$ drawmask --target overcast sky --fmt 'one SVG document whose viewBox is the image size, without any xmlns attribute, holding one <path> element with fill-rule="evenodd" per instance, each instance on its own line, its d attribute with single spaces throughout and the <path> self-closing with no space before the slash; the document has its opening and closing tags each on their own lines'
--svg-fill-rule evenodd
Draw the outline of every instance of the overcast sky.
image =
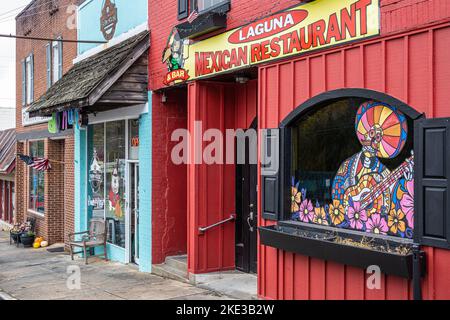
<svg viewBox="0 0 450 320">
<path fill-rule="evenodd" d="M 13 108 L 15 108 L 15 40 L 7 38 L 0 38 L 0 130 L 10 127 L 14 125 L 14 112 Z M 15 34 L 15 16 L 32 0 L 0 0 L 0 34 Z M 13 116 L 8 116 L 10 114 Z"/>
</svg>

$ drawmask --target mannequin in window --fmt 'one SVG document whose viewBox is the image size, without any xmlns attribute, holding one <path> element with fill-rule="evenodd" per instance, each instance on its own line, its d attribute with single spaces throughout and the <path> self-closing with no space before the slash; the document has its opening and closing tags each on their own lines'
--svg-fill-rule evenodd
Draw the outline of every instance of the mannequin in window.
<svg viewBox="0 0 450 320">
<path fill-rule="evenodd" d="M 120 192 L 120 188 L 119 165 L 119 160 L 116 160 L 116 163 L 113 170 L 111 177 L 111 186 L 109 194 L 110 210 L 115 212 L 114 213 L 116 218 L 119 219 L 123 216 L 121 200 Z"/>
</svg>

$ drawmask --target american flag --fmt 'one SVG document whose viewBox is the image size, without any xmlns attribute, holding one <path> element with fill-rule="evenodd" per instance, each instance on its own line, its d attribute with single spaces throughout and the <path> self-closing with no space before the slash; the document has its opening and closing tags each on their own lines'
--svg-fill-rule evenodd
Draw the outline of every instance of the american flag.
<svg viewBox="0 0 450 320">
<path fill-rule="evenodd" d="M 191 23 L 197 18 L 199 14 L 198 14 L 197 10 L 193 10 L 192 12 L 187 19 L 189 23 Z"/>
<path fill-rule="evenodd" d="M 38 171 L 47 171 L 51 169 L 51 165 L 49 160 L 44 158 L 40 158 L 27 156 L 25 155 L 19 154 L 19 158 L 23 161 L 30 167 Z"/>
</svg>

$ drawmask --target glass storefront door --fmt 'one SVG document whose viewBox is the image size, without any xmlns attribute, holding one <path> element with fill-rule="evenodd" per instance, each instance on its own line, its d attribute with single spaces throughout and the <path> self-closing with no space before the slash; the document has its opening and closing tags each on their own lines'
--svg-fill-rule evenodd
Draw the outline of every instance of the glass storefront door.
<svg viewBox="0 0 450 320">
<path fill-rule="evenodd" d="M 135 220 L 138 212 L 137 192 L 138 188 L 138 170 L 139 124 L 138 120 L 120 120 L 90 125 L 88 129 L 88 218 L 104 218 L 108 229 L 107 242 L 121 250 L 129 257 L 136 255 L 138 244 L 134 239 L 137 233 L 132 230 L 137 225 Z M 129 164 L 134 164 L 130 169 Z"/>
</svg>

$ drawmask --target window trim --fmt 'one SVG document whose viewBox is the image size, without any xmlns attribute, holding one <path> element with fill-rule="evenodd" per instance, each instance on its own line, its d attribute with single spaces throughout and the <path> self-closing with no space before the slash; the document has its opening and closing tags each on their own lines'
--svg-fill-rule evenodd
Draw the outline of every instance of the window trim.
<svg viewBox="0 0 450 320">
<path fill-rule="evenodd" d="M 196 9 L 199 14 L 201 14 L 223 7 L 221 6 L 229 5 L 231 4 L 231 0 L 222 0 L 218 3 L 205 9 L 201 10 L 198 9 L 198 0 L 193 0 L 195 11 Z M 231 9 L 229 8 L 225 11 L 229 11 Z M 191 11 L 192 13 L 192 10 Z"/>
<path fill-rule="evenodd" d="M 193 1 L 191 0 L 177 0 L 177 19 L 179 20 L 183 20 L 187 18 L 193 10 L 193 5 L 192 7 Z M 183 1 L 186 5 L 186 10 L 182 12 L 180 12 L 180 5 Z"/>
<path fill-rule="evenodd" d="M 26 58 L 22 60 L 21 60 L 22 78 L 22 106 L 23 108 L 26 107 L 27 103 L 27 85 L 26 64 Z"/>
<path fill-rule="evenodd" d="M 47 88 L 48 90 L 52 85 L 53 81 L 52 80 L 52 67 L 53 63 L 52 58 L 52 42 L 48 42 L 45 46 L 46 52 L 46 62 Z"/>
<path fill-rule="evenodd" d="M 33 53 L 31 53 L 23 60 L 24 62 L 24 80 L 23 90 L 25 90 L 23 105 L 24 107 L 30 105 L 34 100 L 34 57 Z"/>
<path fill-rule="evenodd" d="M 51 54 L 51 63 L 52 85 L 56 83 L 59 80 L 56 78 L 59 78 L 59 61 L 56 59 L 59 59 L 59 42 L 57 41 L 52 41 L 51 44 L 51 49 L 52 47 Z M 56 57 L 55 52 L 57 53 L 58 57 Z M 58 63 L 55 67 L 55 63 L 58 62 Z"/>
<path fill-rule="evenodd" d="M 177 5 L 177 19 L 179 20 L 183 20 L 189 17 L 190 14 L 195 11 L 200 15 L 212 11 L 219 9 L 218 11 L 222 12 L 226 12 L 230 11 L 231 7 L 231 0 L 222 0 L 221 2 L 214 5 L 208 8 L 203 10 L 199 10 L 198 7 L 198 0 L 178 0 Z M 180 1 L 185 1 L 187 6 L 186 11 L 182 13 L 180 13 Z"/>
<path fill-rule="evenodd" d="M 62 50 L 63 50 L 62 46 L 63 44 L 61 35 L 54 40 L 51 41 L 46 44 L 46 60 L 47 64 L 46 68 L 47 78 L 47 90 L 58 81 L 62 78 L 63 74 L 62 68 L 63 64 L 63 57 Z M 57 57 L 54 56 L 56 52 Z M 57 63 L 55 66 L 55 61 Z M 55 78 L 55 74 L 57 75 Z"/>
<path fill-rule="evenodd" d="M 45 218 L 45 213 L 41 213 L 32 209 L 29 209 L 28 207 L 27 212 L 32 214 L 41 218 Z"/>
<path fill-rule="evenodd" d="M 290 219 L 290 210 L 291 174 L 290 170 L 291 166 L 291 135 L 289 130 L 294 123 L 313 108 L 331 102 L 347 98 L 361 98 L 383 102 L 395 106 L 415 123 L 418 120 L 425 118 L 425 114 L 420 113 L 405 103 L 395 98 L 384 93 L 366 89 L 338 89 L 320 94 L 308 100 L 296 108 L 289 114 L 285 118 L 279 125 L 279 128 L 282 132 L 280 146 L 280 157 L 279 161 L 280 165 L 279 184 L 279 212 L 277 222 L 281 224 L 299 228 L 299 223 Z M 347 232 L 347 229 L 343 229 L 330 226 L 323 227 L 331 231 Z M 394 236 L 387 236 L 389 240 L 398 242 L 405 239 Z M 417 225 L 418 216 L 414 216 L 414 224 Z M 413 239 L 416 234 L 416 227 L 413 232 Z M 316 227 L 315 223 L 310 226 Z"/>
<path fill-rule="evenodd" d="M 107 123 L 125 121 L 125 161 L 127 166 L 130 163 L 139 163 L 140 159 L 134 160 L 129 160 L 129 149 L 130 145 L 129 136 L 129 122 L 133 120 L 140 121 L 140 116 L 136 117 L 132 116 L 119 119 L 109 119 L 109 120 L 90 123 L 87 130 L 92 130 L 90 126 L 97 125 L 102 125 L 103 129 L 103 147 L 106 152 L 107 139 L 106 134 L 107 130 L 106 128 Z M 104 166 L 103 171 L 103 178 L 104 184 L 103 197 L 105 204 L 103 210 L 103 218 L 106 222 L 106 201 L 108 194 L 106 187 L 106 181 L 107 177 L 106 166 Z M 88 164 L 86 172 L 88 181 L 87 186 L 86 193 L 89 194 L 89 163 L 91 159 L 89 159 L 89 150 L 86 150 L 87 162 Z M 122 250 L 127 250 L 127 242 L 125 238 L 125 247 L 120 247 L 122 246 L 107 241 L 107 245 L 113 246 Z M 125 200 L 128 192 L 127 188 L 128 180 L 127 167 L 125 169 Z M 127 219 L 127 205 L 125 202 L 125 224 L 127 224 Z M 86 204 L 89 208 L 89 200 L 86 196 Z M 88 139 L 88 133 L 86 136 L 86 145 L 90 144 L 87 139 Z M 85 218 L 89 219 L 88 214 Z M 104 159 L 104 163 L 107 161 Z M 125 227 L 127 231 L 127 225 Z"/>
<path fill-rule="evenodd" d="M 45 213 L 46 209 L 45 204 L 45 182 L 46 176 L 44 172 L 44 211 L 43 213 L 36 210 L 36 208 L 32 208 L 31 209 L 30 204 L 31 185 L 30 187 L 31 170 L 33 169 L 27 166 L 27 176 L 26 174 L 27 180 L 27 202 L 26 200 L 27 206 L 27 212 L 37 215 L 41 217 L 45 217 Z M 37 139 L 35 140 L 29 140 L 27 144 L 28 149 L 28 153 L 29 153 L 31 157 L 31 149 L 30 144 L 32 143 L 36 143 L 43 142 L 44 146 L 44 153 L 43 157 L 45 157 L 45 140 L 41 139 Z"/>
</svg>

